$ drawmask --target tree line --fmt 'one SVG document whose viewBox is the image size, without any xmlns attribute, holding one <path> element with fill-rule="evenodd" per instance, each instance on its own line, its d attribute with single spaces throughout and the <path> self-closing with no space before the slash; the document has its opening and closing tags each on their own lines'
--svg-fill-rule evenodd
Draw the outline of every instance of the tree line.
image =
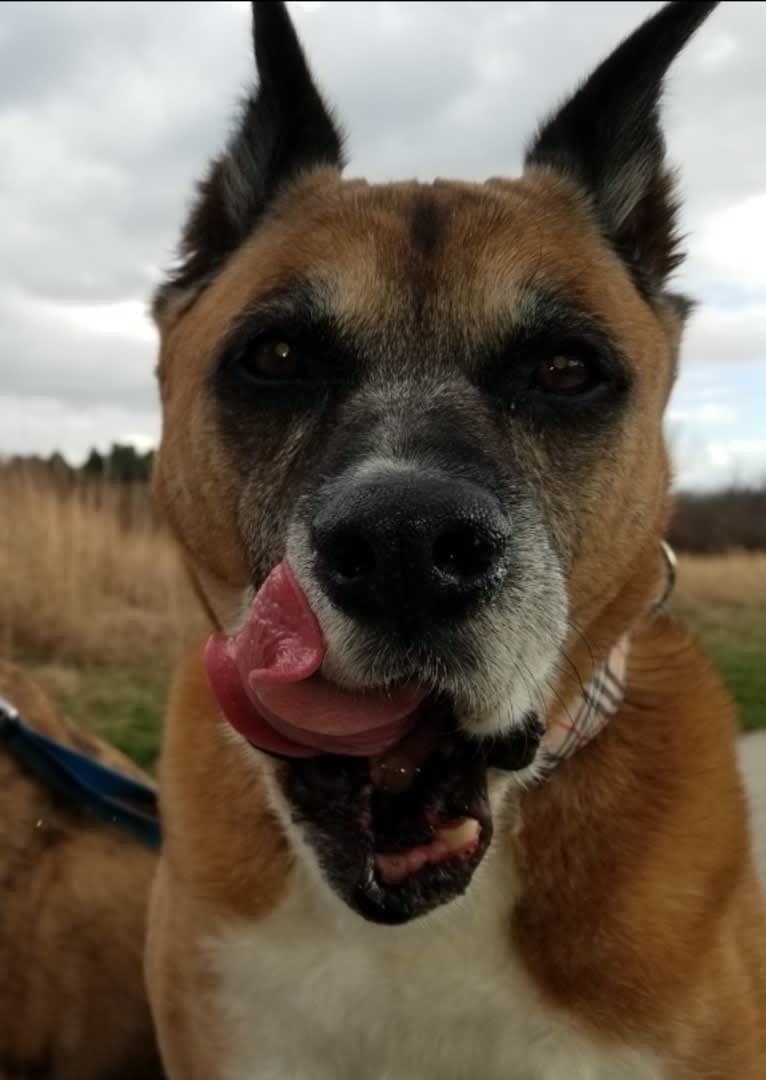
<svg viewBox="0 0 766 1080">
<path fill-rule="evenodd" d="M 93 447 L 81 466 L 73 466 L 58 452 L 46 457 L 40 455 L 12 456 L 6 460 L 6 467 L 19 468 L 41 476 L 47 474 L 53 479 L 64 482 L 78 478 L 100 480 L 121 485 L 132 484 L 147 484 L 150 478 L 155 454 L 154 449 L 142 453 L 132 444 L 113 443 L 108 451 L 102 452 Z"/>
<path fill-rule="evenodd" d="M 733 549 L 748 550 L 766 550 L 766 485 L 749 487 L 736 487 L 710 493 L 679 493 L 675 499 L 675 508 L 668 535 L 671 544 L 679 551 L 697 553 L 715 553 Z M 81 488 L 91 492 L 93 498 L 98 498 L 98 489 L 105 487 L 122 490 L 121 503 L 130 508 L 130 513 L 154 514 L 148 489 L 154 458 L 154 451 L 140 452 L 134 445 L 114 443 L 106 453 L 93 448 L 81 466 L 71 466 L 61 454 L 7 458 L 0 466 L 22 471 L 27 475 L 46 481 L 50 480 L 63 489 Z"/>
</svg>

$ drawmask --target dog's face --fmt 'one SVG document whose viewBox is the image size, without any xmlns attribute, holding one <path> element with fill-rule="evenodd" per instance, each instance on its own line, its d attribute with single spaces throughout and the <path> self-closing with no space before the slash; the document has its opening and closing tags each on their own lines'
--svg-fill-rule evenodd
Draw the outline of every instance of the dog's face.
<svg viewBox="0 0 766 1080">
<path fill-rule="evenodd" d="M 671 3 L 634 34 L 539 132 L 528 149 L 524 177 L 512 182 L 371 185 L 342 179 L 340 140 L 311 80 L 283 4 L 255 4 L 255 44 L 261 83 L 226 151 L 212 166 L 184 235 L 184 264 L 158 295 L 155 308 L 163 339 L 160 366 L 164 427 L 155 480 L 157 493 L 210 607 L 225 630 L 234 629 L 253 592 L 286 556 L 321 625 L 327 651 L 320 677 L 346 690 L 376 693 L 405 682 L 429 688 L 406 759 L 417 775 L 401 785 L 376 781 L 377 762 L 329 755 L 283 762 L 251 752 L 329 882 L 350 905 L 372 918 L 399 922 L 463 892 L 492 838 L 486 773 L 529 766 L 551 703 L 572 690 L 571 664 L 588 677 L 588 651 L 603 652 L 646 607 L 656 580 L 656 548 L 667 514 L 667 471 L 661 417 L 673 380 L 683 303 L 665 292 L 667 277 L 679 260 L 674 237 L 674 206 L 657 118 L 657 99 L 670 61 L 714 4 Z M 433 842 L 435 822 L 468 819 L 481 826 L 467 853 L 415 869 L 405 853 Z M 388 855 L 388 875 L 376 874 L 375 855 Z"/>
</svg>

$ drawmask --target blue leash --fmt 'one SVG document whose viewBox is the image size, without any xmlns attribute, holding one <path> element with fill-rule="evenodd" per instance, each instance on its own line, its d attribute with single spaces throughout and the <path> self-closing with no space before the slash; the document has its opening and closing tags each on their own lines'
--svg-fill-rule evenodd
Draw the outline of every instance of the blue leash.
<svg viewBox="0 0 766 1080">
<path fill-rule="evenodd" d="M 127 830 L 142 842 L 155 849 L 161 848 L 162 837 L 155 791 L 150 788 L 107 767 L 84 754 L 62 745 L 31 729 L 21 718 L 18 712 L 10 702 L 0 696 L 0 737 L 19 760 L 49 786 L 60 793 L 85 805 L 102 820 Z M 125 803 L 131 803 L 141 809 L 134 809 Z"/>
</svg>

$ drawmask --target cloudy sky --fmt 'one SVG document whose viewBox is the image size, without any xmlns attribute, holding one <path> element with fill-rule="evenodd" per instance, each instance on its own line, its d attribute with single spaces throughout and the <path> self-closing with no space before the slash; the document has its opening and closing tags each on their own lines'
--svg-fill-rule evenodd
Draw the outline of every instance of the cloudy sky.
<svg viewBox="0 0 766 1080">
<path fill-rule="evenodd" d="M 252 79 L 247 3 L 6 3 L 0 12 L 0 453 L 61 451 L 77 462 L 90 447 L 121 439 L 151 445 L 160 432 L 153 380 L 156 338 L 145 312 L 150 291 L 171 257 L 193 180 L 222 141 L 234 103 Z M 349 132 L 350 172 L 378 179 L 453 175 L 474 179 L 519 172 L 522 146 L 540 116 L 628 31 L 657 6 L 653 3 L 472 2 L 467 3 L 297 2 L 290 5 L 320 82 Z M 684 222 L 690 256 L 676 283 L 702 301 L 686 339 L 684 371 L 669 410 L 668 430 L 676 455 L 680 487 L 766 479 L 766 70 L 766 2 L 722 4 L 672 69 L 665 109 L 671 157 L 683 166 Z"/>
</svg>

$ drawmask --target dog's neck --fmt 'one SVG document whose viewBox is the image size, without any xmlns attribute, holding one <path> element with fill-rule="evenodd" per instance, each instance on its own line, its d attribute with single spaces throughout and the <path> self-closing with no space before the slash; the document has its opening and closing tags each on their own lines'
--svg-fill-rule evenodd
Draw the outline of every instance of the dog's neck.
<svg viewBox="0 0 766 1080">
<path fill-rule="evenodd" d="M 541 775 L 545 775 L 559 763 L 569 758 L 597 737 L 619 710 L 624 700 L 631 635 L 630 629 L 621 635 L 602 661 L 596 664 L 588 682 L 580 685 L 579 690 L 549 715 L 541 742 L 541 754 L 537 765 L 542 766 Z M 648 615 L 655 614 L 664 608 L 675 587 L 677 569 L 675 556 L 671 547 L 663 540 L 660 545 L 664 576 L 661 589 L 649 608 Z"/>
</svg>

